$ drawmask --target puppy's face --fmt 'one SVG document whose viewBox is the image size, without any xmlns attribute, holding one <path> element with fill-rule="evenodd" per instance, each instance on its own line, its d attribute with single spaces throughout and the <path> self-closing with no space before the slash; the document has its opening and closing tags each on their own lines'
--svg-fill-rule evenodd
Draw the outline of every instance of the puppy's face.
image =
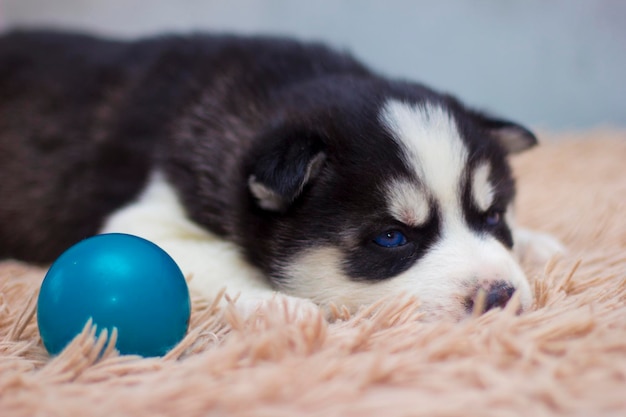
<svg viewBox="0 0 626 417">
<path fill-rule="evenodd" d="M 386 99 L 366 110 L 349 111 L 330 122 L 317 122 L 318 126 L 290 132 L 262 151 L 249 178 L 249 185 L 267 238 L 255 255 L 265 266 L 277 287 L 288 294 L 308 298 L 321 305 L 344 305 L 353 310 L 386 296 L 403 293 L 417 296 L 424 310 L 432 317 L 442 316 L 460 318 L 471 312 L 477 299 L 484 301 L 487 308 L 503 306 L 517 290 L 523 309 L 531 305 L 532 297 L 528 282 L 513 256 L 512 219 L 510 208 L 514 195 L 514 184 L 505 155 L 533 146 L 535 139 L 531 133 L 516 124 L 490 119 L 469 111 L 452 101 Z"/>
</svg>

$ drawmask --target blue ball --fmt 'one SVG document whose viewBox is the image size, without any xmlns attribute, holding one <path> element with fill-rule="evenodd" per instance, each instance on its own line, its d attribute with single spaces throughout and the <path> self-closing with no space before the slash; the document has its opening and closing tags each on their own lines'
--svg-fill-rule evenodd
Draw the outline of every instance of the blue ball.
<svg viewBox="0 0 626 417">
<path fill-rule="evenodd" d="M 50 354 L 57 354 L 77 335 L 81 332 L 88 319 L 92 318 L 99 331 L 106 328 L 110 332 L 115 327 L 118 332 L 116 347 L 121 354 L 136 354 L 144 356 L 161 356 L 177 344 L 184 336 L 188 328 L 191 306 L 188 288 L 182 272 L 171 257 L 155 244 L 139 237 L 123 234 L 103 234 L 81 241 L 67 250 L 52 264 L 43 281 L 38 298 L 37 321 L 44 345 Z"/>
</svg>

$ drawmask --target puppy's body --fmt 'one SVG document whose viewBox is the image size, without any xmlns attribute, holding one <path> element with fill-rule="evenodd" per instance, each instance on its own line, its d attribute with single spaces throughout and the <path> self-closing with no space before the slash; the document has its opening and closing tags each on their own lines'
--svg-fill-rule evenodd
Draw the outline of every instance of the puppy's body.
<svg viewBox="0 0 626 417">
<path fill-rule="evenodd" d="M 276 290 L 323 305 L 343 304 L 352 309 L 386 295 L 404 292 L 417 295 L 428 312 L 460 317 L 471 309 L 479 288 L 487 292 L 488 307 L 502 306 L 516 289 L 525 308 L 531 303 L 529 286 L 513 256 L 514 241 L 510 211 L 515 187 L 505 156 L 534 145 L 535 137 L 523 127 L 468 110 L 453 98 L 417 84 L 389 80 L 376 75 L 350 57 L 316 45 L 283 40 L 209 36 L 167 37 L 127 43 L 100 40 L 83 36 L 42 32 L 9 34 L 0 41 L 0 256 L 48 263 L 73 243 L 96 233 L 112 231 L 134 233 L 155 241 L 171 254 L 199 291 L 213 295 L 223 285 L 257 303 Z"/>
</svg>

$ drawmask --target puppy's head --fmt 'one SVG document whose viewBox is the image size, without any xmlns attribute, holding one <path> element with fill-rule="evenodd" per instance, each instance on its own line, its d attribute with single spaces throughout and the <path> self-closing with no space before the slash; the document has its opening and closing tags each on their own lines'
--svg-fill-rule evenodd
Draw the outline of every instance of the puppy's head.
<svg viewBox="0 0 626 417">
<path fill-rule="evenodd" d="M 519 292 L 522 307 L 527 308 L 533 302 L 529 285 L 512 253 L 513 245 L 511 207 L 515 190 L 506 155 L 534 146 L 536 138 L 521 126 L 467 110 L 455 100 L 446 96 L 390 97 L 379 95 L 378 99 L 349 101 L 324 111 L 303 112 L 296 119 L 269 132 L 257 150 L 247 173 L 253 216 L 248 224 L 250 233 L 246 244 L 250 256 L 267 271 L 277 288 L 292 295 L 309 298 L 321 305 L 332 303 L 354 309 L 388 295 L 407 293 L 417 296 L 424 310 L 433 317 L 444 316 L 460 318 L 472 311 L 481 291 L 486 309 L 505 305 L 515 291 Z"/>
</svg>

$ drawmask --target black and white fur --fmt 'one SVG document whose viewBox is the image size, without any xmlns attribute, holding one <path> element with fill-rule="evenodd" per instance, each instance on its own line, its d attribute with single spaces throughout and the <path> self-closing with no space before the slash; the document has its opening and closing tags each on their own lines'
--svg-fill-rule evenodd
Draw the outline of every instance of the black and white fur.
<svg viewBox="0 0 626 417">
<path fill-rule="evenodd" d="M 406 293 L 418 296 L 430 317 L 462 317 L 471 311 L 480 288 L 486 292 L 487 308 L 503 306 L 516 290 L 525 309 L 533 302 L 530 287 L 514 256 L 517 246 L 532 246 L 534 233 L 522 232 L 524 242 L 518 243 L 511 208 L 516 190 L 506 156 L 534 146 L 537 139 L 524 127 L 468 109 L 456 99 L 419 84 L 382 78 L 349 56 L 320 46 L 281 39 L 199 35 L 162 37 L 131 42 L 102 40 L 87 36 L 49 32 L 14 32 L 0 38 L 0 256 L 47 264 L 74 242 L 101 232 L 125 232 L 149 238 L 170 253 L 190 280 L 193 289 L 211 297 L 225 286 L 230 294 L 240 293 L 242 309 L 251 309 L 279 293 L 297 308 L 326 307 L 332 303 L 353 310 L 385 296 Z M 542 236 L 539 250 L 548 256 L 559 245 Z"/>
</svg>

